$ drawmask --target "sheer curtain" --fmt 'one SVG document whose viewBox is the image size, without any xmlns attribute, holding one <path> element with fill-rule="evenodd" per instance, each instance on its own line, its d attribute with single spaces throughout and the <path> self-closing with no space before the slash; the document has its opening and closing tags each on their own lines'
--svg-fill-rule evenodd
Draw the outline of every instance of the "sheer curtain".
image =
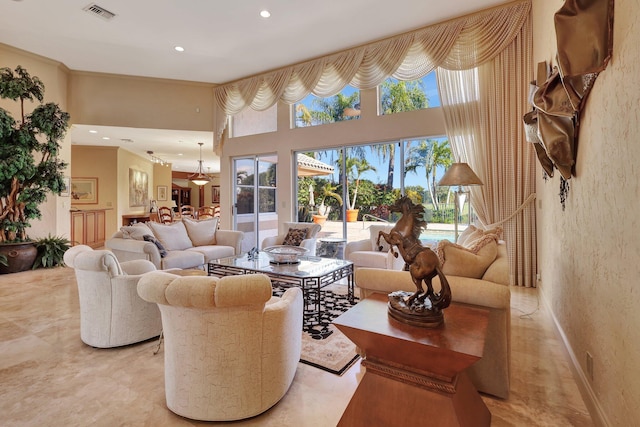
<svg viewBox="0 0 640 427">
<path fill-rule="evenodd" d="M 437 68 L 437 77 L 447 130 L 452 151 L 457 161 L 467 162 L 485 184 L 483 186 L 471 187 L 472 203 L 480 221 L 485 225 L 502 225 L 509 255 L 512 285 L 535 286 L 536 251 L 535 230 L 535 165 L 534 152 L 525 140 L 522 118 L 529 108 L 527 98 L 529 82 L 532 78 L 531 31 L 531 21 L 527 19 L 513 42 L 493 58 L 471 69 L 457 71 Z"/>
</svg>

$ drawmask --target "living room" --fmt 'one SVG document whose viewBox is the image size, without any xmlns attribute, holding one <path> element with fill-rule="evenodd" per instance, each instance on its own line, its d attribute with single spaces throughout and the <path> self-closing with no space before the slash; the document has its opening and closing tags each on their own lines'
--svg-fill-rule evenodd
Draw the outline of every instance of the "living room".
<svg viewBox="0 0 640 427">
<path fill-rule="evenodd" d="M 573 376 L 595 425 L 628 425 L 640 418 L 638 375 L 640 364 L 639 333 L 635 327 L 640 322 L 640 301 L 634 288 L 640 251 L 635 235 L 640 231 L 640 226 L 633 216 L 640 194 L 636 161 L 640 160 L 640 149 L 633 139 L 640 127 L 635 111 L 640 94 L 640 85 L 629 77 L 640 63 L 638 14 L 631 4 L 619 2 L 615 10 L 613 55 L 608 67 L 599 76 L 590 94 L 580 125 L 580 139 L 575 168 L 564 208 L 558 198 L 559 174 L 545 181 L 540 166 L 536 164 L 535 183 L 535 223 L 537 250 L 535 289 L 541 304 L 548 310 L 573 370 Z M 53 58 L 48 59 L 5 45 L 0 45 L 1 66 L 23 66 L 43 80 L 47 88 L 47 98 L 70 112 L 77 123 L 150 128 L 166 127 L 199 131 L 214 131 L 213 84 L 181 82 L 73 71 Z M 446 132 L 442 123 L 432 118 L 442 113 L 435 110 L 379 120 L 363 118 L 361 124 L 343 123 L 329 129 L 307 132 L 303 142 L 299 130 L 227 140 L 221 152 L 221 204 L 228 212 L 231 158 L 251 153 L 277 153 L 279 158 L 279 198 L 284 204 L 278 207 L 280 218 L 291 218 L 293 193 L 291 152 L 302 149 L 394 139 L 401 128 L 409 135 L 441 135 Z M 555 61 L 556 45 L 553 15 L 562 5 L 563 1 L 533 0 L 531 6 L 532 40 L 532 64 Z M 69 200 L 59 197 L 47 201 L 44 218 L 30 229 L 32 236 L 46 235 L 50 230 L 62 235 L 69 234 Z M 363 106 L 376 104 L 375 88 L 361 91 Z M 66 138 L 62 158 L 73 163 L 73 147 Z M 289 123 L 287 106 L 278 105 L 278 123 Z M 129 211 L 122 207 L 114 212 L 109 231 L 118 229 L 117 216 Z M 540 366 L 556 363 L 541 352 Z M 231 218 L 223 216 L 222 228 L 231 228 Z M 193 110 L 194 105 L 200 105 L 200 113 L 179 113 Z M 104 174 L 103 182 L 114 178 L 108 173 Z M 148 102 L 148 93 L 154 93 L 154 102 Z M 592 358 L 592 366 L 587 364 L 587 352 Z M 526 71 L 533 78 L 535 69 Z M 304 405 L 306 399 L 302 398 L 297 404 Z"/>
</svg>

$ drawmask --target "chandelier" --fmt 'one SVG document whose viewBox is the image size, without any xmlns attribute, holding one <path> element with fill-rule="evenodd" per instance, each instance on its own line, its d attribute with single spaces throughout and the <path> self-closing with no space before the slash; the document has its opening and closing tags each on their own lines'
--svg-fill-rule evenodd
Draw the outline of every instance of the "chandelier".
<svg viewBox="0 0 640 427">
<path fill-rule="evenodd" d="M 204 185 L 211 181 L 210 177 L 203 173 L 202 162 L 203 164 L 202 155 L 202 147 L 203 143 L 199 141 L 198 145 L 200 146 L 200 158 L 198 162 L 199 163 L 197 171 L 193 174 L 188 177 L 190 181 L 199 186 Z"/>
</svg>

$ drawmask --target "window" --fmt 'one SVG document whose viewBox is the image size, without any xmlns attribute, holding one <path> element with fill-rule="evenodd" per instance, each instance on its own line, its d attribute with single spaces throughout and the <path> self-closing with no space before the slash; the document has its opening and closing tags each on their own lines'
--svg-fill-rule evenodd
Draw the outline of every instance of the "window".
<svg viewBox="0 0 640 427">
<path fill-rule="evenodd" d="M 400 81 L 393 78 L 389 78 L 380 85 L 380 115 L 394 114 L 401 112 L 437 107 L 441 105 L 437 86 L 435 70 L 420 79 L 412 81 Z"/>
<path fill-rule="evenodd" d="M 341 92 L 334 96 L 327 98 L 320 98 L 311 94 L 293 106 L 293 114 L 294 120 L 293 127 L 297 128 L 313 126 L 342 121 L 358 119 L 360 116 L 360 94 L 359 90 L 351 86 L 346 86 Z"/>
</svg>

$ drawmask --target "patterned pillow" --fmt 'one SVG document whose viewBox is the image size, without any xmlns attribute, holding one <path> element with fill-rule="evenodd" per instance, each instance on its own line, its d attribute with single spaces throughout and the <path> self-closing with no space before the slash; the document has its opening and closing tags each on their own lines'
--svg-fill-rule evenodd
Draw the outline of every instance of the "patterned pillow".
<svg viewBox="0 0 640 427">
<path fill-rule="evenodd" d="M 300 246 L 301 242 L 305 239 L 307 235 L 308 229 L 304 228 L 305 229 L 299 228 L 290 228 L 284 240 L 283 245 L 294 246 Z"/>
</svg>

